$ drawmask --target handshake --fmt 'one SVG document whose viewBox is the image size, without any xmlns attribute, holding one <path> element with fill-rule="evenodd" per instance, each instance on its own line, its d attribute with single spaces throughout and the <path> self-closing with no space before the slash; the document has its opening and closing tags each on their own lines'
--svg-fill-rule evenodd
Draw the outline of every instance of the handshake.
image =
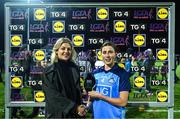
<svg viewBox="0 0 180 119">
<path fill-rule="evenodd" d="M 87 113 L 87 109 L 85 105 L 80 105 L 77 107 L 77 111 L 78 115 L 82 117 L 86 115 Z"/>
<path fill-rule="evenodd" d="M 90 107 L 91 103 L 89 100 L 86 105 L 79 105 L 77 109 L 78 111 L 78 115 L 81 116 L 85 116 L 87 113 Z"/>
</svg>

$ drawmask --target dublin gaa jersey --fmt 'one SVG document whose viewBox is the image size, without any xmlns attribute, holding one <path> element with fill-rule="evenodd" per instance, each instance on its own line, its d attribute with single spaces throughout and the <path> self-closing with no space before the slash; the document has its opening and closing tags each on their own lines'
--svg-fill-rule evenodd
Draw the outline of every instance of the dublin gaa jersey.
<svg viewBox="0 0 180 119">
<path fill-rule="evenodd" d="M 104 95 L 113 98 L 119 98 L 119 92 L 124 91 L 130 91 L 130 87 L 129 76 L 127 72 L 116 64 L 108 71 L 106 71 L 102 68 L 104 67 L 98 69 L 93 72 L 94 77 L 96 81 L 96 91 L 103 94 Z M 124 119 L 125 117 L 125 108 L 123 107 L 115 106 L 105 101 L 97 99 L 95 99 L 93 103 L 93 108 L 94 118 L 97 119 L 105 119 L 109 118 L 114 119 Z"/>
</svg>

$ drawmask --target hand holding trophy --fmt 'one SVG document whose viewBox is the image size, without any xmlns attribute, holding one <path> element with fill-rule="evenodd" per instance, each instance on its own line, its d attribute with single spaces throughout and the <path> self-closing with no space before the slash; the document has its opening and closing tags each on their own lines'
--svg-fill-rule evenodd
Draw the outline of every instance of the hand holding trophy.
<svg viewBox="0 0 180 119">
<path fill-rule="evenodd" d="M 95 79 L 91 74 L 88 74 L 86 79 L 85 80 L 84 86 L 88 96 L 88 92 L 90 91 L 94 91 L 93 90 L 95 91 L 96 90 Z M 91 99 L 89 95 L 87 98 L 86 105 L 86 110 L 88 111 L 90 108 L 92 101 L 91 103 Z"/>
</svg>

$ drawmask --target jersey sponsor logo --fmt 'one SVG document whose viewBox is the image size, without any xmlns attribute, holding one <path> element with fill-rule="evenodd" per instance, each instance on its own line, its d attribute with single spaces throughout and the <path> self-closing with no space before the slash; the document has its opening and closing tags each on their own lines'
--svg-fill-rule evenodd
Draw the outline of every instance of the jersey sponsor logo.
<svg viewBox="0 0 180 119">
<path fill-rule="evenodd" d="M 112 91 L 112 87 L 107 85 L 97 85 L 96 91 L 103 94 L 105 96 L 112 97 L 112 93 L 111 95 Z"/>
</svg>

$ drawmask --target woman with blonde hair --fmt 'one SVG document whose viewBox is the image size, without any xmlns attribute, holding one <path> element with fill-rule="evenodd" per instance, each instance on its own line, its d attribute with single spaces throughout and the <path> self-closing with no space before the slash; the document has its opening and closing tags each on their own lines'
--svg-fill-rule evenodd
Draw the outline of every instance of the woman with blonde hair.
<svg viewBox="0 0 180 119">
<path fill-rule="evenodd" d="M 51 56 L 51 65 L 46 68 L 44 72 L 44 75 L 43 90 L 45 94 L 46 100 L 46 115 L 45 113 L 46 118 L 73 118 L 82 117 L 86 114 L 85 109 L 85 108 L 81 103 L 80 81 L 80 80 L 78 68 L 74 62 L 76 55 L 76 53 L 72 45 L 70 40 L 67 38 L 61 38 L 56 41 L 56 42 L 53 48 L 53 50 Z"/>
</svg>

